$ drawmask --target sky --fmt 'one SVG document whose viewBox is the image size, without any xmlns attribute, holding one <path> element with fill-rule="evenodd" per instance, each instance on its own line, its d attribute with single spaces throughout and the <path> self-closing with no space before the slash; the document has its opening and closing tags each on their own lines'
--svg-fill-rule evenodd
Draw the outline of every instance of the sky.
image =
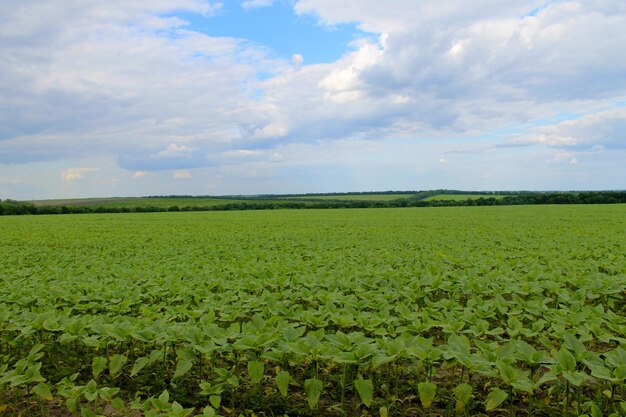
<svg viewBox="0 0 626 417">
<path fill-rule="evenodd" d="M 476 190 L 602 190 L 626 188 L 626 30 L 626 2 L 620 0 L 279 0 L 0 0 L 0 199 L 35 199 L 185 194 L 210 195 L 447 189 Z"/>
</svg>

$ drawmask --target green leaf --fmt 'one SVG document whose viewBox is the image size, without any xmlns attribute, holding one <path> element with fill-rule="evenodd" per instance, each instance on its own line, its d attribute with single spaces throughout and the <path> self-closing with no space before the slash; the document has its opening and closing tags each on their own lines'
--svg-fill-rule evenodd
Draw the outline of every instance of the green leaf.
<svg viewBox="0 0 626 417">
<path fill-rule="evenodd" d="M 573 385 L 577 387 L 582 385 L 584 383 L 586 376 L 584 373 L 578 372 L 574 372 L 564 371 L 563 374 L 564 378 L 568 381 Z"/>
<path fill-rule="evenodd" d="M 69 398 L 65 401 L 66 407 L 71 413 L 72 413 L 76 412 L 77 408 L 77 399 L 75 398 Z"/>
<path fill-rule="evenodd" d="M 603 415 L 603 414 L 600 408 L 593 402 L 592 401 L 590 410 L 591 412 L 591 416 L 594 417 L 602 417 Z"/>
<path fill-rule="evenodd" d="M 305 392 L 309 406 L 312 409 L 316 407 L 319 401 L 322 391 L 323 386 L 322 381 L 316 378 L 306 379 L 304 386 Z"/>
<path fill-rule="evenodd" d="M 354 381 L 354 385 L 357 391 L 362 402 L 365 406 L 369 408 L 373 401 L 373 383 L 371 379 L 365 380 L 361 378 Z"/>
<path fill-rule="evenodd" d="M 621 364 L 623 365 L 618 365 L 613 371 L 614 376 L 618 379 L 623 381 L 624 380 L 626 379 L 626 364 Z"/>
<path fill-rule="evenodd" d="M 576 357 L 581 357 L 587 350 L 581 341 L 574 335 L 568 332 L 564 332 L 563 337 L 566 347 L 570 350 L 575 353 Z"/>
<path fill-rule="evenodd" d="M 207 417 L 215 417 L 216 415 L 216 413 L 213 407 L 209 406 L 206 406 L 203 410 L 202 416 Z"/>
<path fill-rule="evenodd" d="M 98 396 L 98 389 L 97 382 L 93 379 L 91 379 L 85 387 L 83 394 L 85 398 L 86 399 L 90 402 L 92 402 L 96 400 Z"/>
<path fill-rule="evenodd" d="M 392 361 L 396 358 L 395 355 L 387 355 L 382 353 L 378 353 L 373 356 L 371 362 L 373 370 L 383 365 Z"/>
<path fill-rule="evenodd" d="M 230 385 L 234 387 L 239 387 L 239 380 L 237 376 L 236 375 L 232 375 L 226 379 L 226 382 Z"/>
<path fill-rule="evenodd" d="M 179 359 L 183 359 L 185 360 L 192 361 L 192 363 L 195 359 L 195 354 L 193 350 L 189 348 L 182 348 L 176 350 L 176 354 Z"/>
<path fill-rule="evenodd" d="M 623 347 L 619 347 L 611 351 L 607 352 L 605 355 L 607 363 L 612 366 L 615 367 L 620 365 L 626 363 L 626 351 Z"/>
<path fill-rule="evenodd" d="M 121 412 L 124 411 L 125 407 L 125 405 L 122 399 L 120 398 L 116 398 L 111 401 L 111 405 L 115 411 Z"/>
<path fill-rule="evenodd" d="M 516 381 L 512 383 L 511 384 L 512 387 L 520 391 L 526 392 L 527 393 L 532 394 L 535 388 L 535 386 L 532 381 L 526 378 L 521 378 Z"/>
<path fill-rule="evenodd" d="M 93 358 L 92 367 L 92 373 L 94 378 L 96 378 L 106 369 L 108 362 L 107 358 L 105 357 L 99 356 Z"/>
<path fill-rule="evenodd" d="M 537 381 L 536 386 L 538 387 L 544 384 L 545 383 L 553 381 L 557 379 L 558 379 L 558 377 L 554 372 L 550 371 L 542 375 L 540 379 Z"/>
<path fill-rule="evenodd" d="M 186 374 L 193 366 L 193 361 L 192 361 L 185 359 L 179 359 L 177 363 L 175 372 L 173 378 L 174 379 L 178 378 Z"/>
<path fill-rule="evenodd" d="M 461 413 L 465 408 L 467 406 L 473 395 L 473 387 L 466 383 L 462 383 L 455 387 L 453 391 L 455 396 L 456 402 L 455 409 L 457 413 Z"/>
<path fill-rule="evenodd" d="M 436 393 L 436 385 L 430 382 L 420 382 L 418 385 L 418 391 L 421 403 L 424 409 L 428 409 L 430 408 L 435 399 Z"/>
<path fill-rule="evenodd" d="M 190 415 L 195 410 L 192 408 L 186 409 L 181 406 L 178 402 L 174 401 L 172 404 L 172 408 L 171 413 L 168 413 L 169 416 L 174 417 L 186 417 Z"/>
<path fill-rule="evenodd" d="M 275 379 L 277 387 L 278 387 L 279 391 L 283 397 L 287 397 L 288 393 L 288 389 L 290 377 L 290 375 L 288 371 L 281 371 L 276 375 L 276 379 Z"/>
<path fill-rule="evenodd" d="M 53 400 L 53 397 L 48 384 L 44 383 L 40 383 L 38 384 L 32 388 L 32 391 L 38 396 L 43 399 L 47 401 L 49 401 Z"/>
<path fill-rule="evenodd" d="M 557 361 L 562 368 L 567 371 L 574 371 L 576 367 L 576 359 L 568 350 L 561 348 L 556 355 Z"/>
<path fill-rule="evenodd" d="M 488 395 L 485 404 L 486 411 L 491 411 L 495 409 L 500 405 L 507 399 L 508 395 L 506 392 L 496 387 L 491 390 Z"/>
<path fill-rule="evenodd" d="M 264 374 L 265 364 L 259 361 L 249 361 L 247 365 L 248 371 L 252 384 L 259 384 L 262 380 Z"/>
<path fill-rule="evenodd" d="M 219 409 L 219 408 L 221 404 L 221 396 L 219 395 L 211 395 L 209 398 L 209 400 L 211 404 L 215 409 Z"/>
<path fill-rule="evenodd" d="M 88 407 L 82 407 L 81 405 L 80 409 L 81 413 L 81 417 L 96 417 L 96 416 L 95 412 Z"/>
<path fill-rule="evenodd" d="M 46 380 L 40 373 L 40 369 L 43 363 L 37 363 L 28 367 L 24 373 L 23 377 L 25 378 L 25 382 L 31 383 L 41 382 L 45 382 Z"/>
<path fill-rule="evenodd" d="M 169 392 L 166 390 L 164 390 L 158 398 L 159 401 L 164 404 L 168 404 L 169 402 Z"/>
<path fill-rule="evenodd" d="M 138 374 L 141 370 L 149 364 L 150 360 L 150 358 L 146 357 L 139 357 L 135 362 L 131 371 L 131 372 L 130 376 L 133 377 Z"/>
<path fill-rule="evenodd" d="M 500 376 L 503 382 L 510 385 L 518 379 L 518 372 L 516 368 L 502 361 L 497 361 L 497 367 L 499 371 Z"/>
<path fill-rule="evenodd" d="M 110 363 L 109 364 L 109 372 L 111 376 L 112 377 L 116 377 L 114 376 L 118 375 L 122 368 L 126 363 L 128 359 L 127 357 L 123 355 L 115 354 L 111 359 Z"/>
</svg>

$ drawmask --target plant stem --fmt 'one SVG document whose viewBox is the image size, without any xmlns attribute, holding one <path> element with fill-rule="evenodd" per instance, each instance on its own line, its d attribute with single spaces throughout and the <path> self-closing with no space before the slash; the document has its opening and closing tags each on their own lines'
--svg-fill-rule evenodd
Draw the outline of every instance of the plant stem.
<svg viewBox="0 0 626 417">
<path fill-rule="evenodd" d="M 342 410 L 345 416 L 346 413 L 345 406 L 345 391 L 346 387 L 347 369 L 347 365 L 345 362 L 343 365 L 343 373 L 341 383 L 341 400 Z"/>
<path fill-rule="evenodd" d="M 563 411 L 563 415 L 566 416 L 569 414 L 569 393 L 570 389 L 569 385 L 569 381 L 566 381 L 566 391 L 565 406 Z"/>
</svg>

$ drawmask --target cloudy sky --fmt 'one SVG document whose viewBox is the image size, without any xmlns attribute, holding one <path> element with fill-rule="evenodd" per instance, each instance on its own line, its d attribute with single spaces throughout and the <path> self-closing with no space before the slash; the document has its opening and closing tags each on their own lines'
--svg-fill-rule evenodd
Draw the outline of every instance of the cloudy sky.
<svg viewBox="0 0 626 417">
<path fill-rule="evenodd" d="M 620 0 L 165 0 L 0 0 L 0 198 L 23 199 L 170 194 L 205 195 L 431 189 L 508 190 L 625 189 L 626 181 L 626 2 Z"/>
</svg>

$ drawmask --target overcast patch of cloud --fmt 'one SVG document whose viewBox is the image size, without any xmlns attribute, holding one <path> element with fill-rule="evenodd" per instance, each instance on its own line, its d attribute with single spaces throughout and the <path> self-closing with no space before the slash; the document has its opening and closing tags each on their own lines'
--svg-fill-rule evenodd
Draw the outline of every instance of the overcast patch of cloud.
<svg viewBox="0 0 626 417">
<path fill-rule="evenodd" d="M 626 107 L 613 110 L 604 111 L 583 116 L 575 119 L 562 122 L 554 125 L 537 128 L 532 132 L 514 137 L 510 144 L 517 145 L 539 144 L 554 148 L 584 150 L 626 149 Z"/>
<path fill-rule="evenodd" d="M 0 7 L 0 51 L 0 161 L 5 163 L 80 157 L 85 147 L 97 152 L 142 154 L 148 159 L 157 147 L 161 150 L 172 143 L 172 138 L 187 143 L 225 144 L 239 136 L 238 124 L 270 123 L 262 113 L 255 110 L 256 104 L 250 93 L 257 73 L 277 66 L 259 48 L 241 40 L 229 38 L 214 38 L 185 29 L 185 23 L 178 18 L 162 17 L 166 13 L 181 11 L 212 14 L 219 6 L 203 1 L 142 2 L 50 2 L 46 3 L 25 1 L 14 7 L 6 4 Z"/>
<path fill-rule="evenodd" d="M 323 22 L 330 24 L 359 20 L 363 29 L 383 34 L 378 41 L 379 51 L 374 50 L 372 44 L 365 44 L 339 69 L 335 69 L 326 77 L 324 87 L 334 92 L 334 97 L 367 103 L 372 100 L 397 108 L 401 122 L 414 121 L 413 134 L 418 135 L 430 130 L 467 133 L 512 123 L 522 123 L 583 102 L 609 99 L 626 94 L 626 56 L 616 56 L 615 51 L 621 50 L 626 40 L 622 27 L 626 26 L 624 7 L 615 2 L 539 2 L 518 3 L 491 1 L 401 2 L 381 3 L 376 1 L 350 2 L 337 2 L 329 0 L 300 0 L 295 7 L 299 12 L 317 14 Z M 365 54 L 370 60 L 359 66 L 359 61 Z M 413 104 L 402 109 L 402 104 Z"/>
</svg>

